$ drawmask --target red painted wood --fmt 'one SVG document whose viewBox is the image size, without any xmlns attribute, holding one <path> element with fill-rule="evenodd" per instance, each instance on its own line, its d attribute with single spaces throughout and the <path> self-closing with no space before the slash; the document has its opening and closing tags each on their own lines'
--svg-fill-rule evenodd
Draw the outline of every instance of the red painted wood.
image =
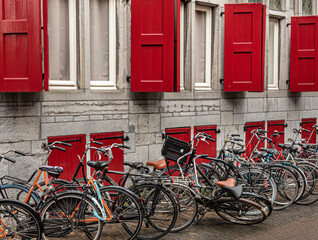
<svg viewBox="0 0 318 240">
<path fill-rule="evenodd" d="M 318 16 L 307 16 L 305 17 L 291 17 L 291 42 L 290 65 L 290 92 L 318 91 L 318 47 Z"/>
<path fill-rule="evenodd" d="M 111 132 L 107 133 L 98 133 L 92 134 L 89 136 L 99 142 L 103 143 L 103 146 L 109 146 L 115 143 L 123 144 L 123 132 Z M 123 171 L 124 169 L 123 164 L 122 164 L 124 160 L 124 151 L 118 148 L 114 148 L 112 149 L 113 155 L 113 159 L 109 166 L 109 170 Z M 112 179 L 118 183 L 122 175 L 116 174 L 108 174 Z M 97 155 L 95 150 L 91 150 L 91 160 L 93 161 L 97 161 L 99 160 L 98 155 Z M 106 157 L 102 156 L 100 160 L 101 161 L 109 161 L 108 157 Z M 100 147 L 100 145 L 94 144 L 91 146 Z M 104 138 L 115 138 L 113 139 L 102 139 Z M 91 173 L 93 173 L 93 169 L 92 168 Z"/>
<path fill-rule="evenodd" d="M 224 91 L 263 91 L 263 73 L 264 35 L 265 24 L 262 4 L 258 3 L 254 3 L 250 4 L 225 4 L 225 19 L 224 66 Z"/>
<path fill-rule="evenodd" d="M 175 72 L 176 76 L 175 87 L 175 92 L 180 92 L 180 8 L 181 8 L 180 4 L 180 0 L 177 0 L 176 2 L 177 6 L 176 7 L 177 12 L 176 21 L 177 19 L 176 26 L 177 24 L 175 43 L 176 41 L 175 49 L 176 47 L 175 62 Z"/>
<path fill-rule="evenodd" d="M 49 91 L 49 48 L 48 29 L 48 13 L 47 0 L 43 0 L 43 39 L 44 57 L 44 89 L 45 91 Z"/>
<path fill-rule="evenodd" d="M 207 134 L 211 135 L 212 138 L 216 140 L 215 142 L 207 141 L 209 144 L 206 143 L 201 141 L 198 146 L 196 152 L 196 154 L 208 154 L 210 158 L 211 157 L 216 157 L 217 151 L 217 135 L 216 131 L 217 129 L 217 125 L 210 125 L 208 126 L 198 126 L 194 127 L 194 136 L 199 132 L 204 132 Z M 210 162 L 202 159 L 197 159 L 197 163 L 199 164 L 203 162 Z M 194 145 L 195 147 L 196 142 L 195 140 Z"/>
<path fill-rule="evenodd" d="M 174 33 L 174 1 L 168 0 L 135 0 L 131 2 L 131 91 L 136 92 L 173 92 L 174 90 Z"/>
<path fill-rule="evenodd" d="M 271 121 L 268 121 L 267 124 L 267 128 L 268 134 L 267 132 L 267 137 L 272 139 L 274 144 L 275 139 L 276 141 L 275 148 L 279 150 L 281 150 L 281 148 L 276 145 L 279 143 L 284 143 L 285 130 L 284 123 L 285 125 L 285 120 L 275 120 Z M 275 130 L 279 132 L 280 133 L 278 138 L 272 137 L 271 136 L 274 132 Z M 272 145 L 268 144 L 267 147 L 269 147 Z M 277 125 L 278 124 L 280 125 Z"/>
<path fill-rule="evenodd" d="M 67 141 L 65 142 L 71 141 L 72 147 L 63 146 L 59 145 L 67 150 L 65 152 L 57 150 L 53 150 L 53 151 L 48 161 L 48 165 L 53 166 L 59 166 L 63 167 L 64 171 L 60 176 L 60 179 L 71 180 L 73 176 L 78 165 L 79 161 L 78 154 L 81 158 L 83 155 L 84 150 L 85 152 L 86 137 L 83 133 L 82 135 L 57 136 L 52 137 L 48 137 L 48 142 L 61 141 Z M 80 178 L 82 177 L 81 171 L 77 177 Z M 86 168 L 86 158 L 84 162 L 85 170 Z M 74 140 L 80 140 L 78 141 L 73 141 Z M 85 172 L 86 174 L 86 169 Z"/>
<path fill-rule="evenodd" d="M 303 118 L 302 121 L 302 128 L 309 130 L 311 132 L 312 132 L 313 128 L 312 128 L 317 122 L 317 118 Z M 316 144 L 317 140 L 316 141 L 317 136 L 316 131 L 315 129 L 313 134 L 312 134 L 305 131 L 302 131 L 302 139 L 306 139 L 307 142 L 311 144 Z M 309 141 L 307 140 L 309 139 Z"/>
<path fill-rule="evenodd" d="M 261 121 L 263 122 L 249 122 L 245 124 L 246 129 L 248 129 L 245 132 L 245 137 L 246 153 L 244 153 L 248 156 L 250 156 L 252 152 L 258 141 L 258 140 L 255 136 L 249 146 L 249 144 L 248 144 L 253 135 L 252 136 L 251 131 L 260 127 L 261 129 L 265 129 L 265 121 Z M 264 147 L 264 142 L 261 141 L 258 146 L 257 149 Z"/>
<path fill-rule="evenodd" d="M 41 1 L 37 0 L 19 1 L 21 0 L 2 0 L 0 3 L 0 82 L 0 92 L 35 92 L 42 91 L 42 67 L 41 44 Z"/>
<path fill-rule="evenodd" d="M 191 138 L 191 127 L 181 127 L 177 128 L 169 128 L 165 129 L 165 134 L 166 136 L 169 135 L 173 137 L 181 140 L 186 142 L 190 142 Z M 176 162 L 170 161 L 169 160 L 169 164 L 172 165 L 176 165 Z"/>
<path fill-rule="evenodd" d="M 264 90 L 264 84 L 265 66 L 265 52 L 266 34 L 266 5 L 263 5 L 263 13 L 262 32 L 262 58 L 261 69 L 262 67 L 261 74 L 261 90 L 259 91 L 263 92 Z"/>
</svg>

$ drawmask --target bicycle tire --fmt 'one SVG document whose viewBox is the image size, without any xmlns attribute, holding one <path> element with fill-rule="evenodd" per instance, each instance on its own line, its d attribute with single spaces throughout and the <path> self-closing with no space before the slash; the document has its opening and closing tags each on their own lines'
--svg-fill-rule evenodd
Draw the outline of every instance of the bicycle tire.
<svg viewBox="0 0 318 240">
<path fill-rule="evenodd" d="M 0 185 L 0 195 L 2 198 L 9 199 L 13 199 L 17 200 L 21 202 L 24 202 L 28 193 L 30 189 L 30 186 L 28 186 L 17 184 L 3 184 L 5 185 Z M 40 196 L 34 191 L 33 190 L 30 196 L 30 199 L 27 204 L 33 207 L 35 207 L 39 202 Z"/>
<path fill-rule="evenodd" d="M 53 197 L 45 202 L 40 210 L 41 214 L 41 221 L 43 222 L 44 230 L 42 236 L 42 240 L 48 240 L 52 238 L 61 237 L 64 239 L 68 239 L 83 238 L 83 231 L 87 237 L 94 240 L 98 240 L 102 231 L 102 221 L 96 218 L 93 213 L 94 211 L 100 214 L 101 210 L 93 200 L 89 196 L 85 197 L 82 192 L 72 191 L 65 191 L 56 195 L 56 201 Z M 73 223 L 77 224 L 74 228 Z M 71 236 L 68 235 L 72 232 Z"/>
<path fill-rule="evenodd" d="M 2 225 L 3 230 L 6 231 L 11 230 L 6 234 L 11 235 L 10 239 L 14 237 L 25 239 L 33 239 L 40 240 L 42 235 L 43 227 L 39 215 L 28 205 L 13 199 L 0 199 L 0 218 L 3 224 Z"/>
</svg>

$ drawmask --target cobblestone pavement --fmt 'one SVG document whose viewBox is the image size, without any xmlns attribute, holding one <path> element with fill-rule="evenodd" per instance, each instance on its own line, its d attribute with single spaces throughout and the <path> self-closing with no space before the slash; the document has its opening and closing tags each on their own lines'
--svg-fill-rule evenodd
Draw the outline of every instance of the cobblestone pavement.
<svg viewBox="0 0 318 240">
<path fill-rule="evenodd" d="M 212 213 L 207 214 L 201 221 L 199 224 L 190 226 L 190 227 L 180 233 L 167 235 L 164 239 L 169 240 L 175 240 L 179 239 L 186 240 L 209 240 L 207 239 L 216 240 L 266 240 L 318 240 L 318 203 L 316 203 L 311 206 L 302 206 L 294 205 L 284 211 L 275 212 L 266 220 L 262 223 L 250 226 L 243 226 L 229 223 Z"/>
</svg>

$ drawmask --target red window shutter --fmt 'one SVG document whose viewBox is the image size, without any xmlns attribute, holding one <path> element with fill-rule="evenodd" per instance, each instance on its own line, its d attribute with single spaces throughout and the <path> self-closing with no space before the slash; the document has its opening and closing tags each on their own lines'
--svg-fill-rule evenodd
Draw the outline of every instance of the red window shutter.
<svg viewBox="0 0 318 240">
<path fill-rule="evenodd" d="M 45 91 L 49 91 L 49 48 L 48 29 L 48 13 L 47 0 L 43 0 L 43 39 L 44 57 L 44 89 Z"/>
<path fill-rule="evenodd" d="M 224 66 L 224 91 L 263 91 L 264 60 L 265 24 L 264 20 L 266 15 L 265 10 L 266 8 L 259 3 L 255 3 L 251 4 L 225 4 L 225 19 Z"/>
<path fill-rule="evenodd" d="M 169 0 L 135 0 L 131 2 L 131 91 L 136 92 L 171 92 L 175 91 L 175 61 L 178 62 L 178 60 L 174 58 L 176 52 L 178 52 L 175 48 L 175 1 Z M 180 21 L 177 17 L 177 32 L 178 32 Z M 176 6 L 180 6 L 180 0 L 178 0 Z M 179 16 L 179 8 L 176 15 Z M 180 74 L 176 73 L 176 77 Z"/>
<path fill-rule="evenodd" d="M 208 154 L 210 158 L 211 157 L 216 157 L 217 149 L 217 125 L 211 125 L 207 126 L 198 126 L 194 127 L 194 136 L 199 132 L 203 132 L 209 135 L 211 135 L 212 138 L 216 140 L 215 142 L 207 141 L 209 144 L 206 143 L 201 141 L 198 146 L 196 152 L 196 154 Z M 197 162 L 199 164 L 203 162 L 202 159 L 198 159 Z M 196 142 L 195 140 L 194 145 L 195 147 Z M 204 161 L 207 162 L 209 161 Z"/>
<path fill-rule="evenodd" d="M 12 0 L 10 1 L 1 1 L 0 6 L 0 89 L 1 92 L 35 92 L 42 91 L 42 67 L 41 44 L 41 1 L 37 0 L 28 0 L 26 1 Z"/>
<path fill-rule="evenodd" d="M 306 139 L 307 142 L 311 144 L 316 144 L 316 140 L 317 134 L 315 129 L 314 132 L 312 127 L 317 123 L 317 118 L 303 118 L 301 123 L 301 127 L 310 131 L 310 133 L 305 131 L 302 131 L 302 139 Z"/>
<path fill-rule="evenodd" d="M 246 123 L 244 128 L 245 134 L 246 153 L 247 156 L 250 156 L 256 145 L 258 141 L 259 140 L 255 137 L 253 138 L 251 142 L 250 141 L 253 135 L 252 136 L 251 131 L 258 128 L 265 129 L 265 122 L 263 121 L 261 122 L 250 122 Z M 257 149 L 264 147 L 264 142 L 261 141 L 258 146 Z"/>
<path fill-rule="evenodd" d="M 168 135 L 186 142 L 190 142 L 191 138 L 191 127 L 183 127 L 179 128 L 171 128 L 165 129 L 165 135 L 168 136 Z M 170 165 L 176 165 L 176 163 L 171 161 L 170 160 Z"/>
<path fill-rule="evenodd" d="M 99 142 L 103 143 L 104 146 L 109 146 L 113 144 L 114 143 L 123 144 L 123 132 L 110 132 L 108 133 L 99 133 L 91 134 L 90 137 L 95 140 Z M 124 170 L 123 164 L 122 164 L 124 160 L 124 151 L 118 148 L 114 148 L 112 149 L 113 157 L 112 161 L 109 166 L 109 170 L 122 171 Z M 115 182 L 119 183 L 120 178 L 121 180 L 122 175 L 116 174 L 109 174 L 109 175 Z M 99 161 L 98 156 L 95 150 L 91 150 L 91 160 L 94 161 Z M 100 161 L 108 161 L 108 157 L 105 157 L 103 155 Z M 91 146 L 100 147 L 100 145 L 94 144 Z M 94 169 L 91 169 L 92 174 Z"/>
<path fill-rule="evenodd" d="M 291 42 L 290 65 L 290 92 L 318 91 L 318 47 L 318 16 L 307 16 L 305 17 L 291 17 Z"/>
<path fill-rule="evenodd" d="M 272 121 L 268 121 L 267 124 L 267 128 L 268 134 L 267 132 L 267 137 L 272 139 L 274 144 L 275 139 L 276 141 L 275 148 L 279 150 L 281 150 L 281 148 L 276 145 L 279 143 L 284 143 L 285 129 L 285 127 L 288 125 L 285 125 L 285 121 L 283 120 L 274 120 Z M 275 130 L 279 132 L 279 137 L 278 135 L 277 141 L 275 137 L 271 136 L 275 131 Z M 270 147 L 271 145 L 267 146 Z"/>
<path fill-rule="evenodd" d="M 48 137 L 48 142 L 50 143 L 56 141 L 64 141 L 73 145 L 70 147 L 59 145 L 67 150 L 65 152 L 57 150 L 53 150 L 53 151 L 48 161 L 49 166 L 59 166 L 63 167 L 64 171 L 59 178 L 67 180 L 71 180 L 75 172 L 79 162 L 77 155 L 81 157 L 83 156 L 83 152 L 85 151 L 86 137 L 85 135 L 71 135 L 67 136 L 62 136 Z M 82 178 L 81 170 L 76 178 Z M 86 158 L 84 164 L 86 169 Z"/>
</svg>

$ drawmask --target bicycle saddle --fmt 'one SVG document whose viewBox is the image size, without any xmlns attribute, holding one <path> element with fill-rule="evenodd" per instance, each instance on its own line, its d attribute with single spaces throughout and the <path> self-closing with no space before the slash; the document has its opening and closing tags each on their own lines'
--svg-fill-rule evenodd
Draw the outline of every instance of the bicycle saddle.
<svg viewBox="0 0 318 240">
<path fill-rule="evenodd" d="M 139 169 L 143 167 L 143 163 L 141 162 L 133 162 L 135 163 L 131 162 L 124 161 L 123 164 L 124 165 L 126 165 L 130 167 L 135 169 Z"/>
<path fill-rule="evenodd" d="M 109 162 L 107 161 L 89 161 L 88 160 L 87 165 L 93 168 L 98 171 L 99 170 L 101 170 L 109 165 Z"/>
<path fill-rule="evenodd" d="M 235 180 L 232 178 L 230 178 L 225 181 L 220 181 L 216 182 L 217 185 L 223 187 L 223 190 L 228 193 L 231 194 L 229 195 L 235 199 L 237 199 L 241 197 L 243 190 L 242 185 L 235 186 L 236 184 Z"/>
<path fill-rule="evenodd" d="M 298 143 L 298 145 L 305 149 L 309 148 L 310 146 L 307 144 L 302 143 Z"/>
<path fill-rule="evenodd" d="M 260 158 L 264 158 L 267 157 L 268 153 L 266 151 L 262 152 L 258 151 L 254 151 L 253 154 Z"/>
<path fill-rule="evenodd" d="M 41 166 L 40 165 L 39 170 L 47 172 L 48 174 L 49 175 L 53 177 L 58 178 L 60 174 L 64 171 L 62 167 L 56 166 Z"/>
<path fill-rule="evenodd" d="M 260 150 L 264 151 L 270 154 L 274 154 L 272 155 L 277 154 L 277 150 L 276 149 L 268 148 L 260 148 Z"/>
<path fill-rule="evenodd" d="M 146 164 L 150 166 L 153 166 L 155 169 L 160 170 L 166 168 L 166 161 L 164 160 L 160 160 L 156 161 L 148 161 Z"/>
<path fill-rule="evenodd" d="M 280 143 L 276 145 L 284 149 L 288 149 L 292 151 L 297 151 L 297 147 L 294 146 L 289 144 L 280 144 Z"/>
</svg>

